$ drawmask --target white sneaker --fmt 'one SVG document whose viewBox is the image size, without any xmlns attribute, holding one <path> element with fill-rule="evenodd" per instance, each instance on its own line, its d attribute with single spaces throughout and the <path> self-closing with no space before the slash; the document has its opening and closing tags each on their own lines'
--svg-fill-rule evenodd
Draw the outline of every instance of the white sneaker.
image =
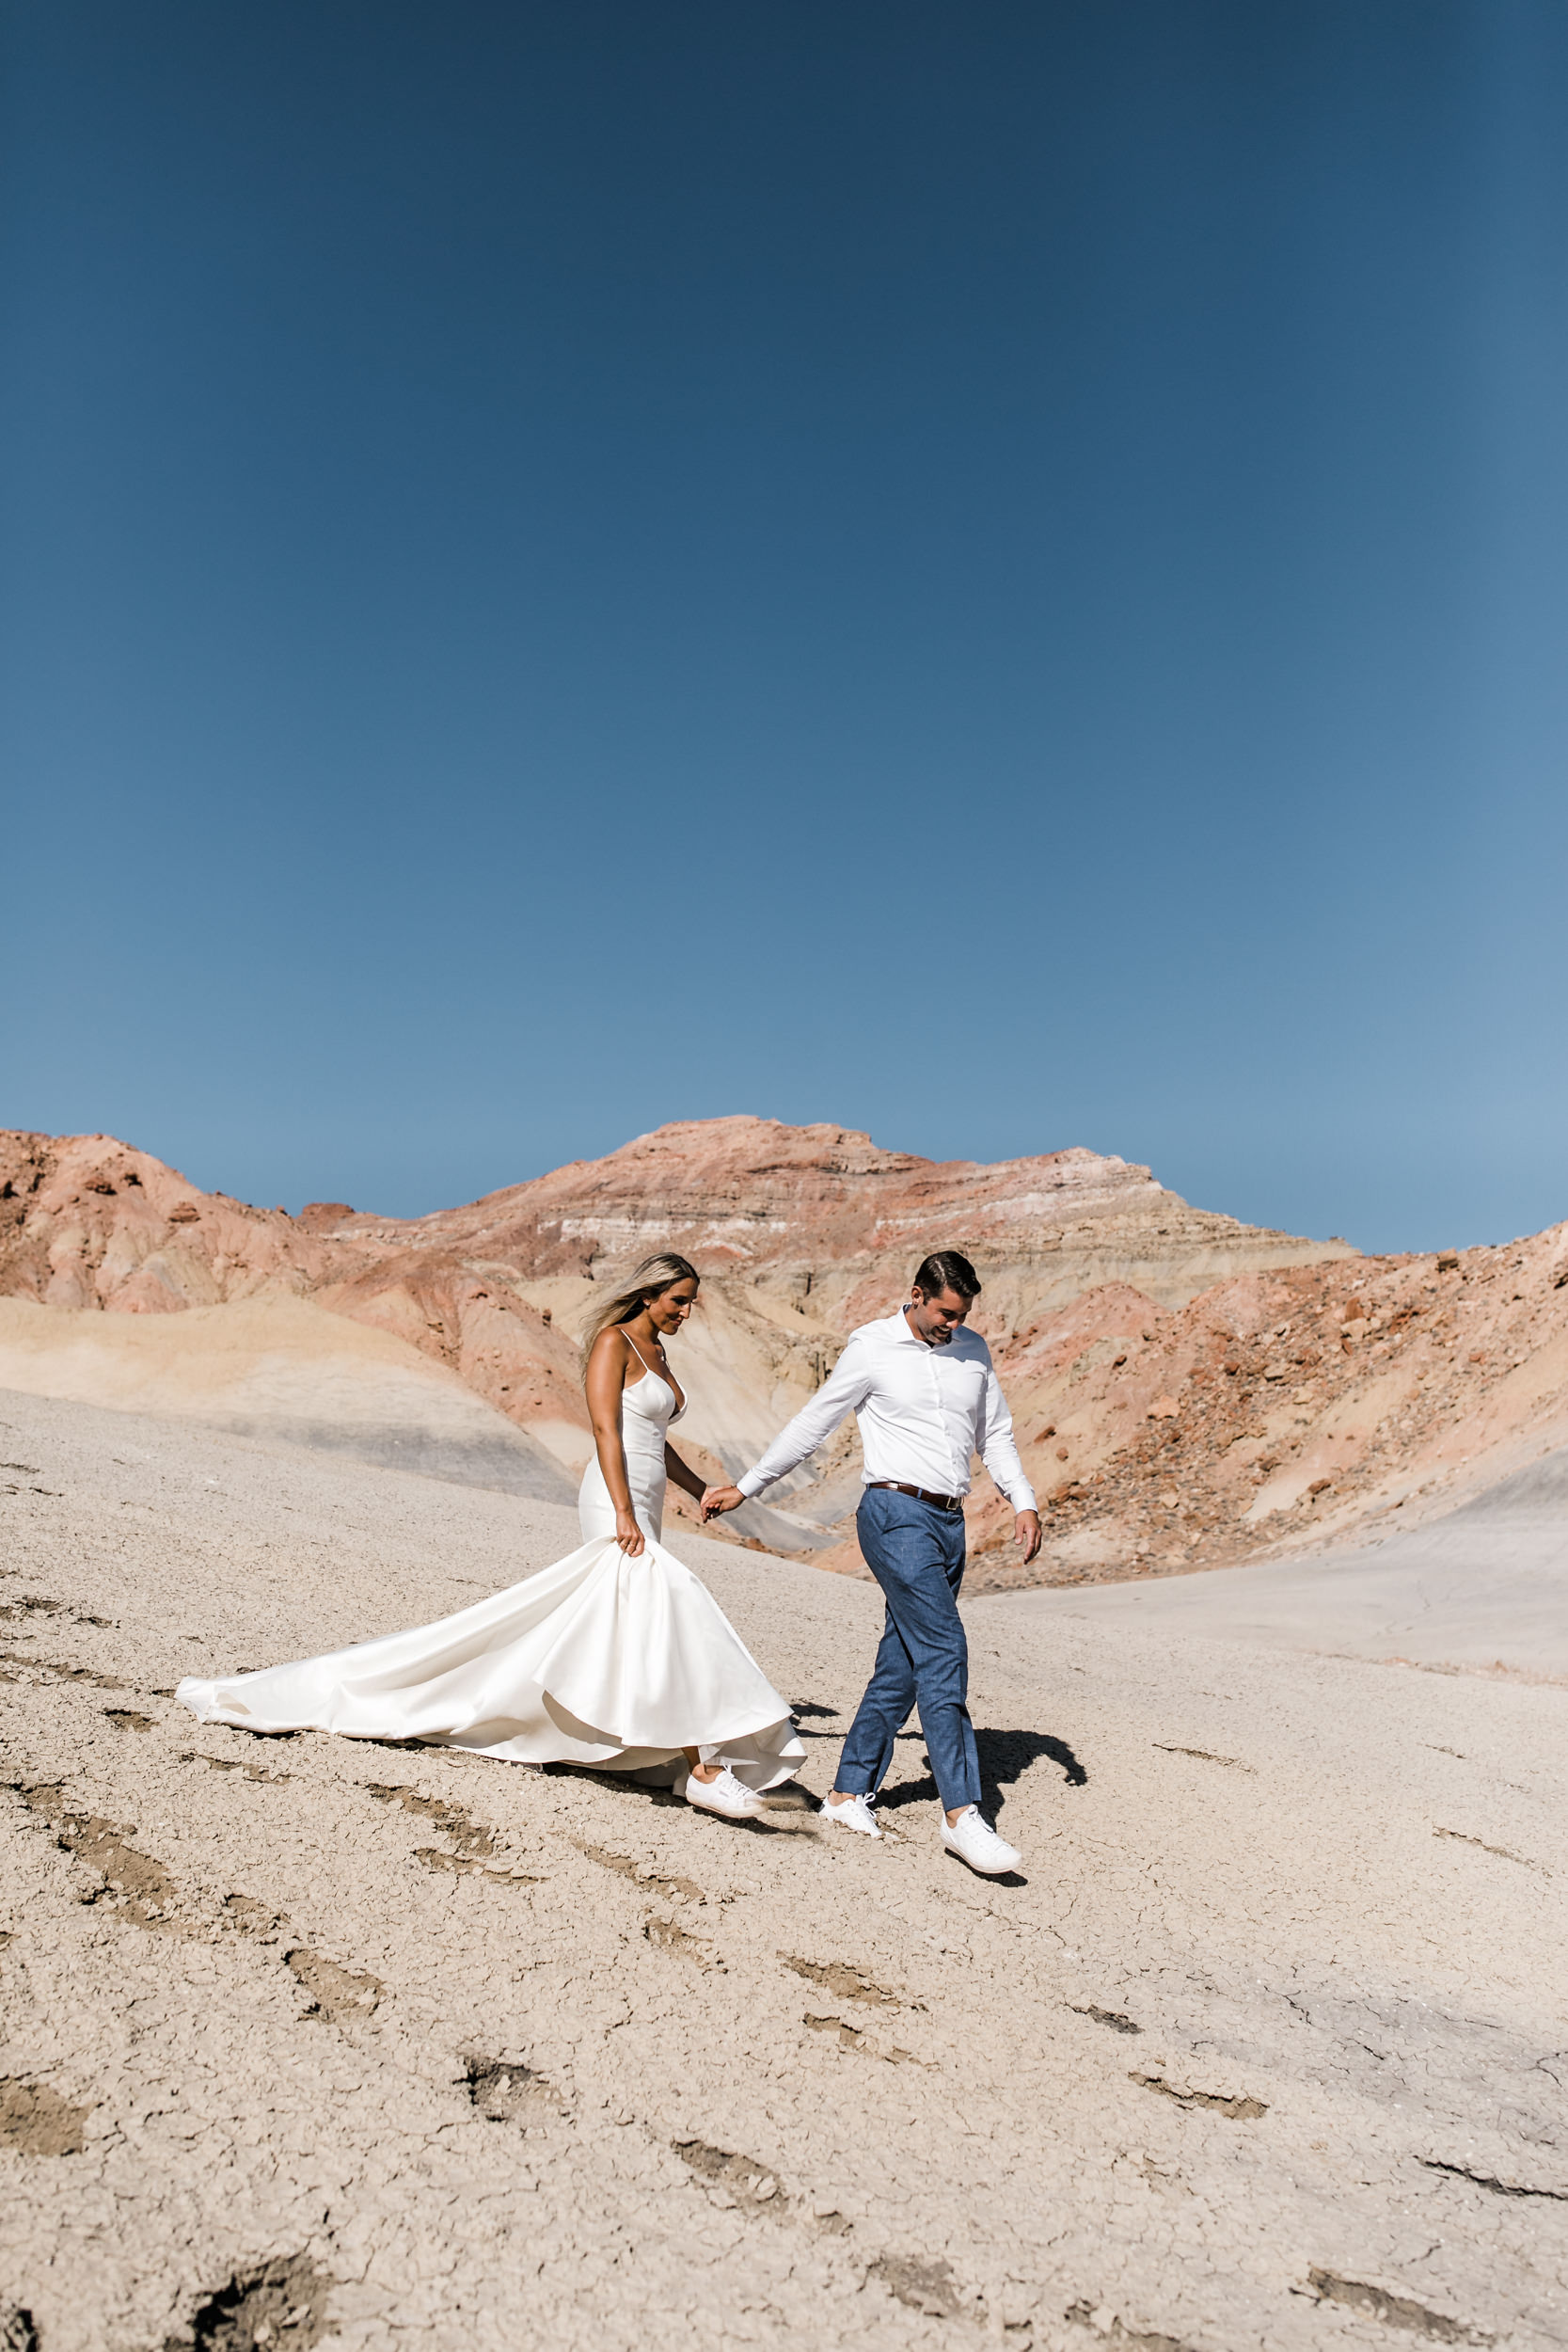
<svg viewBox="0 0 1568 2352">
<path fill-rule="evenodd" d="M 864 1794 L 857 1794 L 841 1803 L 825 1802 L 821 1808 L 821 1818 L 874 1839 L 880 1839 L 883 1834 L 875 1820 L 868 1799 Z"/>
<path fill-rule="evenodd" d="M 956 1824 L 949 1824 L 943 1815 L 942 1821 L 942 1838 L 946 1851 L 957 1855 L 980 1875 L 1000 1876 L 1018 1870 L 1022 1859 L 1022 1852 L 1005 1840 L 984 1820 L 976 1806 L 972 1804 L 962 1811 Z"/>
<path fill-rule="evenodd" d="M 764 1808 L 761 1799 L 736 1777 L 728 1766 L 722 1768 L 713 1780 L 705 1782 L 692 1773 L 687 1777 L 684 1795 L 689 1804 L 733 1820 L 750 1819 L 761 1814 Z"/>
</svg>

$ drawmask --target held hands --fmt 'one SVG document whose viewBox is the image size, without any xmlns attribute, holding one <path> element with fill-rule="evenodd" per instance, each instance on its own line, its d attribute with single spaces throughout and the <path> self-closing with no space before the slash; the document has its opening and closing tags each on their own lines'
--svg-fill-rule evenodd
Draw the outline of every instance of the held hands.
<svg viewBox="0 0 1568 2352">
<path fill-rule="evenodd" d="M 640 1556 L 645 1549 L 645 1538 L 631 1511 L 617 1509 L 615 1541 L 628 1559 Z"/>
<path fill-rule="evenodd" d="M 705 1523 L 710 1518 L 738 1507 L 746 1499 L 736 1485 L 707 1486 L 701 1498 L 702 1516 Z"/>
<path fill-rule="evenodd" d="M 1028 1565 L 1038 1553 L 1042 1539 L 1041 1524 L 1037 1513 L 1034 1509 L 1017 1513 L 1015 1523 L 1015 1539 L 1024 1547 L 1024 1565 Z"/>
</svg>

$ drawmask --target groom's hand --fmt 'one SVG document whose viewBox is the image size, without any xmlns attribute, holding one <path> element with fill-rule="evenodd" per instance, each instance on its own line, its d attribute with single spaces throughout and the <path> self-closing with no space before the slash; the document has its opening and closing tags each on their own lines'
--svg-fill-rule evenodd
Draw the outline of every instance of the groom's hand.
<svg viewBox="0 0 1568 2352">
<path fill-rule="evenodd" d="M 1015 1538 L 1024 1549 L 1023 1565 L 1031 1563 L 1038 1553 L 1042 1538 L 1041 1525 L 1037 1513 L 1034 1509 L 1017 1513 L 1015 1523 Z"/>
<path fill-rule="evenodd" d="M 701 1499 L 702 1517 L 705 1522 L 709 1518 L 738 1507 L 745 1498 L 735 1485 L 707 1486 Z"/>
</svg>

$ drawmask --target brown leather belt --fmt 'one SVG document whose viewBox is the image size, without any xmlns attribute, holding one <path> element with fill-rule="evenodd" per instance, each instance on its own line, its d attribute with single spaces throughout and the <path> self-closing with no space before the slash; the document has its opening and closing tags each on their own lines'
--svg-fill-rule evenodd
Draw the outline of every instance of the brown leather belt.
<svg viewBox="0 0 1568 2352">
<path fill-rule="evenodd" d="M 882 1480 L 865 1482 L 867 1487 L 895 1491 L 937 1507 L 951 1514 L 962 1514 L 963 1499 L 935 1492 L 899 1482 Z"/>
</svg>

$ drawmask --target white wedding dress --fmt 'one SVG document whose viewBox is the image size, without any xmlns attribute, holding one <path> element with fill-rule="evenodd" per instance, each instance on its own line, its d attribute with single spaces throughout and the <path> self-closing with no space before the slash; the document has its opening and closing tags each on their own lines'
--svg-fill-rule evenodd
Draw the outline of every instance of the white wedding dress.
<svg viewBox="0 0 1568 2352">
<path fill-rule="evenodd" d="M 175 1696 L 200 1719 L 268 1734 L 309 1728 L 369 1739 L 417 1739 L 529 1763 L 567 1762 L 669 1780 L 690 1746 L 758 1792 L 793 1777 L 806 1758 L 788 1711 L 702 1581 L 661 1546 L 665 1434 L 678 1414 L 676 1394 L 661 1376 L 648 1371 L 623 1394 L 622 1428 L 629 1486 L 646 1549 L 629 1559 L 614 1541 L 614 1509 L 595 1454 L 579 1488 L 580 1549 L 521 1582 L 434 1624 L 375 1639 L 329 1655 L 223 1679 L 185 1678 Z"/>
</svg>

